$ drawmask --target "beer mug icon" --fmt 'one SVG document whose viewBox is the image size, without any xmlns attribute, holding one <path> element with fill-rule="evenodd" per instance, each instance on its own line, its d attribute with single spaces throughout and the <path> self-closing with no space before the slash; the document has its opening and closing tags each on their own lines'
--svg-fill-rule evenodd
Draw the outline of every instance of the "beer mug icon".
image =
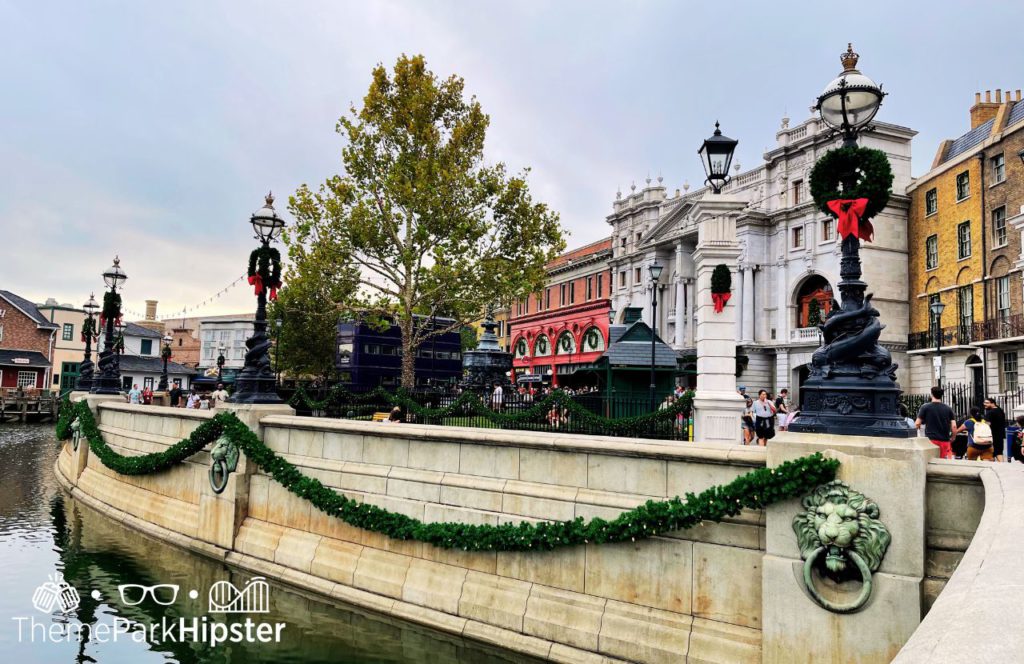
<svg viewBox="0 0 1024 664">
<path fill-rule="evenodd" d="M 80 601 L 80 597 L 76 589 L 68 584 L 64 579 L 62 573 L 57 572 L 49 577 L 49 581 L 44 583 L 35 590 L 32 600 L 34 608 L 44 613 L 51 613 L 55 607 L 66 614 L 78 608 Z"/>
</svg>

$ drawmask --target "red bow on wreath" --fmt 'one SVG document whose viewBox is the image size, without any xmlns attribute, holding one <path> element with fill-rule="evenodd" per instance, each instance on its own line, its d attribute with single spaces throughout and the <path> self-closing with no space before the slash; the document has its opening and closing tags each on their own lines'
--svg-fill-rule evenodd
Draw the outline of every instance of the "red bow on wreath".
<svg viewBox="0 0 1024 664">
<path fill-rule="evenodd" d="M 714 305 L 714 309 L 715 313 L 720 313 L 723 311 L 724 307 L 731 297 L 731 292 L 722 292 L 720 293 L 713 293 L 711 294 Z"/>
<path fill-rule="evenodd" d="M 254 286 L 254 294 L 258 295 L 263 292 L 264 286 L 261 274 L 257 273 L 248 277 L 248 283 Z M 269 285 L 269 299 L 273 301 L 277 299 L 277 290 L 281 285 L 280 281 Z"/>
<path fill-rule="evenodd" d="M 856 199 L 839 199 L 828 201 L 827 206 L 836 216 L 838 220 L 838 234 L 844 239 L 851 235 L 869 242 L 873 240 L 873 227 L 869 220 L 862 218 L 868 203 L 868 198 L 860 198 Z"/>
</svg>

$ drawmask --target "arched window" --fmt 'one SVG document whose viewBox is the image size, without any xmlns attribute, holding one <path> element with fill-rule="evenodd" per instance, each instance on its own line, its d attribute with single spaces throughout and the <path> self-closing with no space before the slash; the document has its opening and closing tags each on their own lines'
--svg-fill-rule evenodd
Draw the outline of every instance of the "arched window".
<svg viewBox="0 0 1024 664">
<path fill-rule="evenodd" d="M 606 350 L 606 343 L 605 338 L 598 327 L 591 327 L 583 334 L 582 341 L 582 352 L 596 352 Z"/>
<path fill-rule="evenodd" d="M 550 356 L 552 353 L 550 342 L 546 335 L 540 334 L 534 342 L 534 357 L 541 357 Z"/>
<path fill-rule="evenodd" d="M 832 287 L 826 279 L 819 275 L 811 275 L 801 285 L 797 293 L 796 301 L 797 309 L 797 327 L 802 328 L 815 327 L 821 323 L 830 311 L 833 295 Z"/>
<path fill-rule="evenodd" d="M 520 336 L 517 340 L 514 346 L 514 356 L 517 360 L 526 356 L 528 352 L 528 345 L 526 339 Z"/>
<path fill-rule="evenodd" d="M 556 350 L 556 354 L 563 355 L 577 353 L 577 347 L 576 342 L 571 332 L 566 331 L 558 336 L 558 342 Z"/>
</svg>

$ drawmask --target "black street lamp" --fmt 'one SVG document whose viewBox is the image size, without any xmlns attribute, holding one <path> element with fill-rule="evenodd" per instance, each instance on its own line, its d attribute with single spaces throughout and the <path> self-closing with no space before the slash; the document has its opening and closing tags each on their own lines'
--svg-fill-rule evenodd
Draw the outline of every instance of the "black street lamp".
<svg viewBox="0 0 1024 664">
<path fill-rule="evenodd" d="M 946 305 L 939 300 L 930 304 L 930 311 L 933 317 L 933 323 L 935 331 L 936 345 L 936 364 L 937 371 L 936 384 L 941 387 L 942 373 L 942 361 L 941 356 L 942 350 L 943 334 L 941 322 L 941 318 Z"/>
<path fill-rule="evenodd" d="M 268 288 L 276 288 L 276 284 L 263 284 L 257 281 L 257 308 L 254 323 L 254 334 L 246 341 L 245 366 L 236 377 L 235 390 L 228 401 L 233 403 L 272 404 L 282 403 L 282 399 L 277 395 L 275 374 L 272 369 L 269 354 L 271 343 L 267 335 L 266 305 Z M 263 207 L 252 214 L 250 221 L 255 232 L 255 237 L 262 243 L 259 251 L 264 254 L 269 253 L 269 244 L 277 238 L 284 226 L 284 221 L 273 208 L 273 195 L 268 193 Z"/>
<path fill-rule="evenodd" d="M 92 339 L 98 339 L 98 333 L 95 327 L 95 314 L 100 308 L 92 292 L 89 299 L 83 306 L 86 316 L 83 326 L 82 335 L 85 346 L 83 360 L 80 365 L 79 372 L 75 387 L 75 391 L 89 391 L 93 385 L 94 365 L 91 359 Z"/>
<path fill-rule="evenodd" d="M 280 340 L 283 323 L 283 320 L 280 316 L 275 319 L 276 336 L 275 341 L 274 366 L 274 372 L 276 377 L 276 381 L 280 384 L 280 375 L 279 364 L 281 351 Z"/>
<path fill-rule="evenodd" d="M 226 360 L 224 354 L 226 350 L 226 345 L 221 341 L 218 346 L 218 356 L 216 360 L 216 365 L 218 369 L 218 382 L 221 383 L 223 382 L 222 374 L 224 365 Z"/>
<path fill-rule="evenodd" d="M 898 410 L 900 392 L 890 351 L 878 343 L 883 327 L 878 310 L 873 307 L 866 291 L 868 284 L 862 280 L 862 266 L 859 254 L 860 240 L 857 233 L 849 233 L 842 239 L 839 289 L 842 305 L 831 310 L 822 325 L 823 345 L 813 353 L 809 375 L 802 388 L 802 405 L 800 415 L 787 429 L 796 432 L 825 433 L 868 436 L 911 437 L 916 431 L 907 427 Z M 840 56 L 844 71 L 826 87 L 816 104 L 823 122 L 842 134 L 844 148 L 856 147 L 857 136 L 875 116 L 884 96 L 881 87 L 855 69 L 859 56 L 849 48 Z M 854 190 L 861 176 L 853 169 L 839 177 L 844 191 Z"/>
<path fill-rule="evenodd" d="M 722 189 L 730 180 L 729 171 L 734 152 L 739 141 L 723 136 L 716 120 L 714 134 L 703 142 L 702 146 L 698 151 L 707 177 L 705 181 L 711 188 L 714 194 L 720 194 Z"/>
<path fill-rule="evenodd" d="M 652 303 L 651 334 L 651 356 L 650 379 L 650 407 L 652 412 L 657 409 L 656 396 L 656 371 L 655 364 L 656 348 L 657 308 L 658 282 L 664 267 L 659 264 L 655 263 L 649 266 L 649 271 L 651 279 Z"/>
<path fill-rule="evenodd" d="M 169 333 L 165 333 L 163 340 L 164 344 L 161 350 L 161 356 L 163 363 L 163 365 L 161 377 L 157 387 L 158 391 L 168 391 L 168 362 L 171 356 L 171 347 L 172 337 Z"/>
<path fill-rule="evenodd" d="M 121 318 L 120 297 L 117 293 L 118 288 L 126 281 L 127 275 L 119 264 L 119 258 L 115 257 L 113 265 L 103 273 L 104 282 L 110 290 L 105 295 L 100 320 L 104 327 L 104 347 L 99 356 L 99 378 L 94 378 L 90 391 L 94 394 L 117 395 L 121 392 L 121 379 L 119 367 L 119 354 L 116 346 L 114 334 L 115 323 Z"/>
<path fill-rule="evenodd" d="M 848 44 L 848 50 L 841 55 L 841 62 L 844 68 L 843 72 L 828 84 L 818 99 L 815 107 L 826 124 L 842 134 L 844 147 L 856 146 L 858 133 L 872 120 L 878 111 L 885 93 L 869 78 L 856 69 L 859 55 L 852 50 L 852 44 Z"/>
</svg>

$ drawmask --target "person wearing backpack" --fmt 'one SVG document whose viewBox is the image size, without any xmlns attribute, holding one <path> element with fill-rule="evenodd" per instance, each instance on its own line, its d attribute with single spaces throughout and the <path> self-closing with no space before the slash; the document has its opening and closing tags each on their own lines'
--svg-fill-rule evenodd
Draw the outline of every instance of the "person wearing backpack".
<svg viewBox="0 0 1024 664">
<path fill-rule="evenodd" d="M 990 461 L 994 460 L 993 432 L 990 423 L 984 419 L 981 409 L 974 407 L 970 409 L 970 417 L 962 423 L 956 432 L 967 431 L 968 437 L 967 460 L 977 460 Z"/>
</svg>

